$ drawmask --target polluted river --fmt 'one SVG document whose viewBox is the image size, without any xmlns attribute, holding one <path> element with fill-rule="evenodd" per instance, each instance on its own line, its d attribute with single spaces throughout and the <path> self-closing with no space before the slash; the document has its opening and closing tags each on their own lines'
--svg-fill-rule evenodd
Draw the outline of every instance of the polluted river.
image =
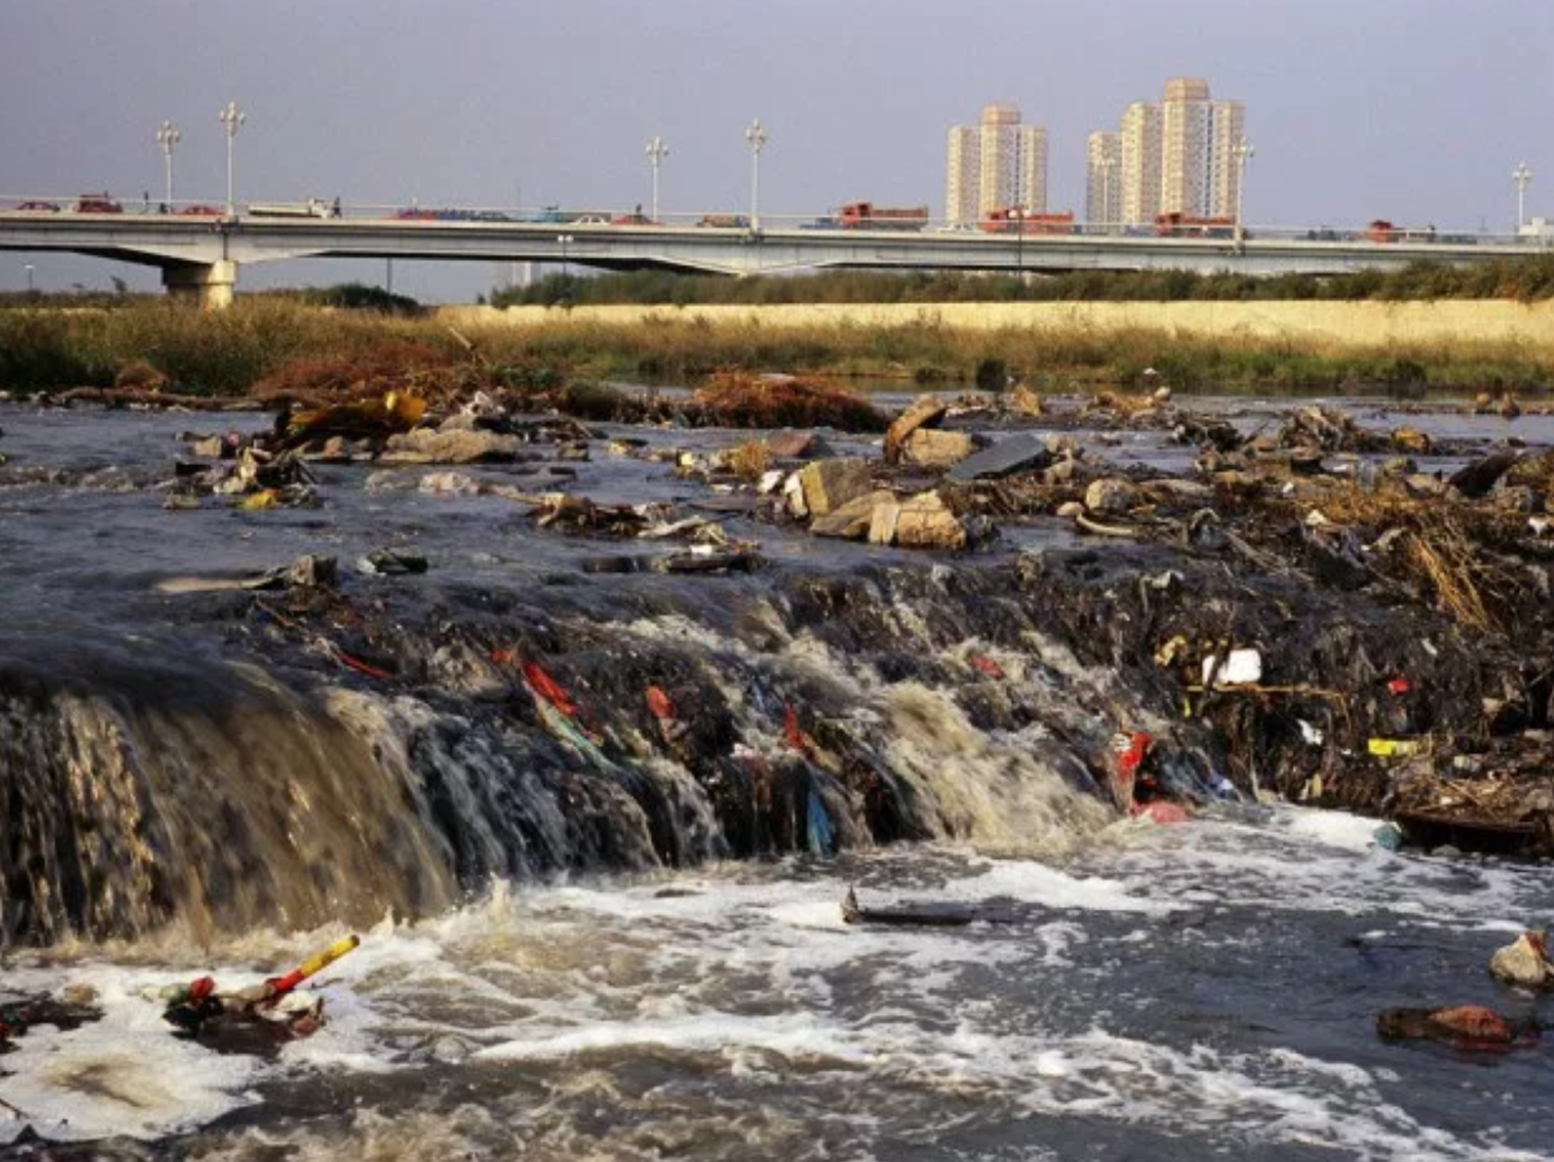
<svg viewBox="0 0 1554 1162">
<path fill-rule="evenodd" d="M 1535 1029 L 1545 1004 L 1485 971 L 1493 950 L 1548 921 L 1552 877 L 1542 851 L 1480 854 L 1451 839 L 1379 843 L 1377 814 L 1352 779 L 1391 705 L 1333 694 L 1362 643 L 1382 682 L 1448 685 L 1454 638 L 1441 621 L 1407 623 L 1376 587 L 1318 584 L 1275 569 L 1263 590 L 1227 564 L 1272 552 L 1183 516 L 1189 542 L 1111 535 L 1163 520 L 1169 501 L 1082 524 L 987 498 L 955 550 L 822 537 L 775 511 L 786 486 L 731 482 L 707 465 L 753 438 L 747 429 L 523 420 L 529 452 L 463 465 L 339 453 L 307 461 L 304 504 L 193 490 L 195 437 L 225 437 L 224 456 L 274 425 L 270 414 L 52 407 L 19 400 L 0 407 L 0 782 L 5 792 L 0 1157 L 167 1159 L 503 1158 L 568 1159 L 1525 1159 L 1554 1157 L 1554 1073 L 1546 1046 L 1487 1051 L 1377 1037 L 1381 1011 L 1480 1004 Z M 208 975 L 224 990 L 276 977 L 350 934 L 361 942 L 298 989 L 323 1007 L 316 1032 L 242 1047 L 185 1035 L 163 1014 L 177 986 Z M 1183 441 L 1183 424 L 1088 423 L 1078 412 L 1060 422 L 946 422 L 982 443 L 1051 434 L 1087 449 L 1081 476 L 1189 477 L 1205 443 Z M 1184 683 L 1162 658 L 1202 610 L 1223 607 L 1223 641 L 1263 668 L 1257 706 Z M 1447 477 L 1506 437 L 1505 419 L 1424 408 L 1405 419 L 1435 442 L 1413 467 Z M 1127 810 L 1114 791 L 1119 744 L 1144 734 L 1184 819 Z M 1273 429 L 1288 405 L 1195 400 L 1192 414 L 1242 434 Z M 879 463 L 880 434 L 824 431 L 827 458 Z M 1346 415 L 1380 433 L 1400 423 L 1381 403 L 1347 403 Z M 1513 434 L 1535 452 L 1554 438 L 1548 417 L 1522 416 Z M 931 489 L 940 470 L 905 467 L 902 493 Z M 1357 478 L 1383 458 L 1354 455 Z"/>
</svg>

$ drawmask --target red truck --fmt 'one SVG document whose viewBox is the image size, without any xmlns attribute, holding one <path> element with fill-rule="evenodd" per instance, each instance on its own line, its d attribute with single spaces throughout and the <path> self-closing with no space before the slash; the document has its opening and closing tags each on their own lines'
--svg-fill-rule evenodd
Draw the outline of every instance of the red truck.
<svg viewBox="0 0 1554 1162">
<path fill-rule="evenodd" d="M 1233 217 L 1203 217 L 1185 214 L 1178 210 L 1157 214 L 1154 220 L 1155 234 L 1163 237 L 1198 238 L 1231 238 L 1235 236 L 1236 223 Z"/>
<path fill-rule="evenodd" d="M 1399 227 L 1386 220 L 1377 219 L 1370 222 L 1363 234 L 1366 239 L 1379 243 L 1400 242 L 1434 242 L 1437 232 L 1433 225 L 1422 227 Z"/>
<path fill-rule="evenodd" d="M 920 230 L 926 227 L 929 217 L 929 209 L 926 205 L 914 207 L 882 207 L 866 201 L 843 204 L 835 213 L 835 221 L 841 228 L 862 229 Z"/>
<path fill-rule="evenodd" d="M 102 193 L 82 194 L 76 200 L 72 208 L 75 213 L 122 213 L 122 205 L 106 192 Z"/>
<path fill-rule="evenodd" d="M 1077 232 L 1073 211 L 1046 213 L 1030 212 L 1019 206 L 1009 206 L 990 210 L 978 223 L 983 231 L 994 233 L 1015 233 L 1023 235 L 1065 235 Z"/>
</svg>

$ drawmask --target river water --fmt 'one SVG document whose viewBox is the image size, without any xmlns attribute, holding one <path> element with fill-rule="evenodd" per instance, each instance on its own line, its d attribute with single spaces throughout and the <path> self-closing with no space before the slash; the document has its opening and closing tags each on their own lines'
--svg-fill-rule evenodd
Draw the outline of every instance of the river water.
<svg viewBox="0 0 1554 1162">
<path fill-rule="evenodd" d="M 1229 803 L 1177 828 L 1117 820 L 1087 793 L 1062 740 L 1108 734 L 1119 711 L 1153 727 L 1144 698 L 1079 665 L 1034 628 L 1003 638 L 967 565 L 808 539 L 730 517 L 729 534 L 761 540 L 772 574 L 751 580 L 591 575 L 580 568 L 600 544 L 537 533 L 508 500 L 420 491 L 421 469 L 322 468 L 322 508 L 258 513 L 160 508 L 181 428 L 262 427 L 264 418 L 44 411 L 0 404 L 0 731 L 0 773 L 10 797 L 4 878 L 7 995 L 90 987 L 104 1015 L 70 1032 L 34 1025 L 0 1061 L 0 1127 L 17 1157 L 40 1157 L 24 1130 L 61 1144 L 52 1156 L 149 1158 L 1050 1159 L 1509 1159 L 1554 1157 L 1554 1076 L 1546 1048 L 1485 1059 L 1377 1040 L 1374 1015 L 1387 1006 L 1479 1003 L 1531 1015 L 1539 1004 L 1490 980 L 1487 957 L 1520 928 L 1548 921 L 1549 867 L 1384 851 L 1370 820 L 1289 806 Z M 780 746 L 782 699 L 833 709 L 903 782 L 928 838 L 878 845 L 834 815 L 846 841 L 835 855 L 789 845 L 740 861 L 715 794 L 660 757 L 638 764 L 677 812 L 649 836 L 635 806 L 597 808 L 587 855 L 575 817 L 598 772 L 515 729 L 462 656 L 438 660 L 447 681 L 384 688 L 254 631 L 243 596 L 164 592 L 173 576 L 240 577 L 319 551 L 349 562 L 382 544 L 426 551 L 434 570 L 419 580 L 346 577 L 352 599 L 407 619 L 439 609 L 449 653 L 473 623 L 496 636 L 541 622 L 559 657 L 608 640 L 591 693 L 606 734 L 627 738 L 626 698 L 649 660 L 665 672 L 702 666 L 747 747 Z M 242 985 L 288 967 L 349 928 L 363 944 L 316 980 L 329 1022 L 270 1056 L 227 1054 L 172 1037 L 148 991 L 204 973 Z M 704 498 L 660 464 L 606 454 L 602 442 L 576 479 L 549 482 L 600 500 Z M 866 907 L 964 905 L 980 918 L 964 928 L 844 925 L 839 904 L 851 884 Z M 828 633 L 786 575 L 856 576 L 866 591 Z M 996 660 L 1028 712 L 1002 711 L 964 663 L 970 652 Z M 744 434 L 652 432 L 666 448 L 738 442 Z M 1118 459 L 1180 456 L 1151 436 L 1108 448 Z M 1063 542 L 1064 533 L 1026 529 L 1002 551 Z"/>
</svg>

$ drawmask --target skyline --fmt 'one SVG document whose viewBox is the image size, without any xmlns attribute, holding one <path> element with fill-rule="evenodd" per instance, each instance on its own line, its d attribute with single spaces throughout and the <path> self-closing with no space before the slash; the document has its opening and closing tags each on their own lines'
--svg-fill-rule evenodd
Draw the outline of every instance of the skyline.
<svg viewBox="0 0 1554 1162">
<path fill-rule="evenodd" d="M 799 0 L 763 5 L 692 0 L 654 7 L 604 0 L 545 6 L 468 3 L 452 14 L 433 5 L 345 0 L 322 11 L 292 0 L 257 9 L 223 1 L 148 0 L 134 7 L 89 1 L 13 7 L 0 53 L 0 78 L 12 112 L 0 124 L 1 193 L 69 196 L 107 187 L 128 206 L 162 189 L 164 156 L 155 136 L 164 120 L 177 124 L 177 196 L 224 201 L 226 137 L 216 115 L 231 100 L 249 115 L 234 141 L 237 199 L 342 198 L 348 203 L 490 206 L 561 204 L 624 210 L 652 201 L 646 143 L 659 136 L 671 150 L 659 173 L 664 214 L 749 210 L 750 157 L 742 131 L 757 116 L 770 134 L 761 161 L 762 214 L 814 214 L 851 200 L 944 208 L 944 136 L 974 108 L 1007 101 L 1049 132 L 1049 208 L 1085 214 L 1085 138 L 1132 102 L 1154 100 L 1167 76 L 1203 76 L 1256 112 L 1244 203 L 1248 224 L 1357 224 L 1379 217 L 1464 230 L 1512 228 L 1517 207 L 1511 172 L 1524 161 L 1534 173 L 1524 197 L 1529 218 L 1554 205 L 1554 157 L 1546 123 L 1552 89 L 1538 49 L 1554 34 L 1554 11 L 1492 0 L 1465 17 L 1445 0 L 1247 4 L 1208 0 L 1165 11 L 1121 0 L 1100 14 L 1055 4 L 1029 4 L 1012 20 L 1007 7 L 970 0 L 949 19 L 925 3 L 843 6 Z M 151 274 L 92 260 L 73 260 L 73 278 L 44 270 L 62 261 L 0 255 L 0 287 L 24 287 L 23 262 L 37 261 L 40 286 L 108 285 L 110 271 L 149 289 Z M 395 268 L 396 289 L 425 298 L 469 298 L 493 282 L 489 267 Z M 365 263 L 320 263 L 245 270 L 245 287 L 383 277 Z"/>
</svg>

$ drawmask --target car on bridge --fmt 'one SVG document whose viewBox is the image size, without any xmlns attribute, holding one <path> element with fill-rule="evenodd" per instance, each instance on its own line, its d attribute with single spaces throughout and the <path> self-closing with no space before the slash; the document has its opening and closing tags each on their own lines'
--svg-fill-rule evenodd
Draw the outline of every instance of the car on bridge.
<svg viewBox="0 0 1554 1162">
<path fill-rule="evenodd" d="M 60 212 L 60 207 L 57 203 L 41 200 L 27 200 L 18 204 L 16 210 L 20 212 L 32 212 L 55 213 Z"/>
<path fill-rule="evenodd" d="M 79 195 L 72 208 L 75 213 L 122 213 L 122 205 L 106 192 Z"/>
<path fill-rule="evenodd" d="M 221 217 L 225 211 L 220 207 L 208 204 L 191 204 L 179 208 L 174 211 L 176 215 L 199 217 Z"/>
</svg>

